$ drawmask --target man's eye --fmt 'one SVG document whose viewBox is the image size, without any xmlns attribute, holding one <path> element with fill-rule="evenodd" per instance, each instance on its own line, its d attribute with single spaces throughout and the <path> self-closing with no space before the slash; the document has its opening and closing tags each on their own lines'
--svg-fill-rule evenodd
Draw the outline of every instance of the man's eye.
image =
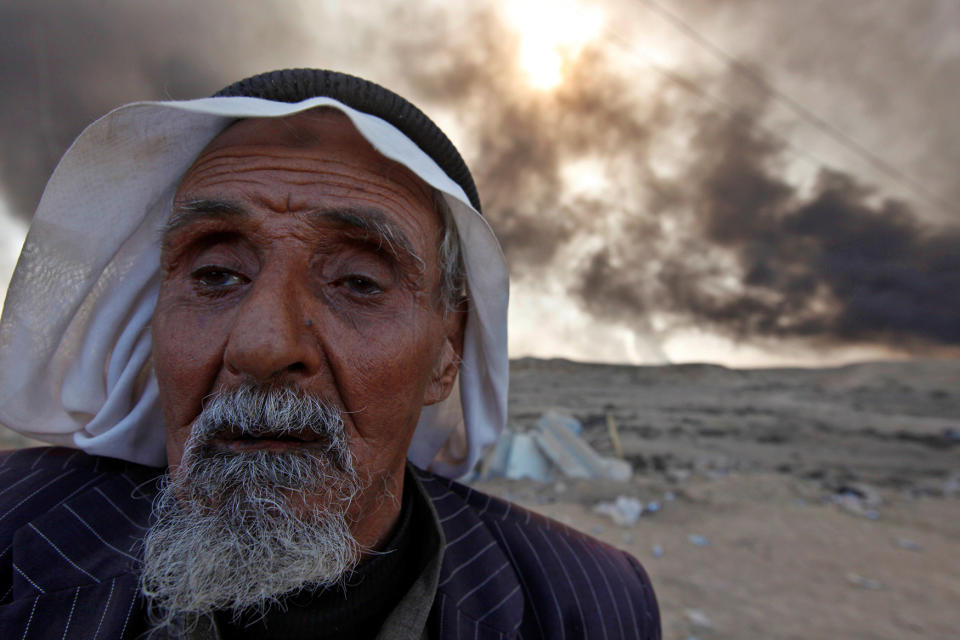
<svg viewBox="0 0 960 640">
<path fill-rule="evenodd" d="M 203 267 L 191 273 L 191 277 L 196 281 L 204 286 L 214 288 L 222 288 L 242 284 L 244 279 L 241 275 L 226 269 L 215 267 Z"/>
<path fill-rule="evenodd" d="M 382 288 L 374 281 L 364 276 L 351 275 L 344 278 L 341 282 L 352 292 L 361 295 L 368 296 L 377 294 L 382 292 Z"/>
</svg>

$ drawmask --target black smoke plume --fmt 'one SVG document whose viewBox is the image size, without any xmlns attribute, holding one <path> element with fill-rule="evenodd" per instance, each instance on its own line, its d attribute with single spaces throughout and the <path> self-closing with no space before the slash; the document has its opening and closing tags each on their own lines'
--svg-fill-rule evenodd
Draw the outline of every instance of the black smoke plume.
<svg viewBox="0 0 960 640">
<path fill-rule="evenodd" d="M 952 293 L 960 290 L 960 228 L 924 225 L 907 203 L 877 197 L 874 191 L 843 172 L 823 168 L 809 193 L 801 193 L 774 172 L 781 146 L 757 128 L 754 119 L 736 115 L 728 117 L 702 116 L 694 142 L 693 160 L 683 177 L 685 197 L 692 214 L 693 243 L 689 251 L 664 255 L 656 276 L 656 308 L 739 337 L 796 337 L 843 342 L 881 343 L 900 348 L 923 344 L 960 345 L 960 304 Z M 634 309 L 653 304 L 649 298 L 637 294 L 651 289 L 650 282 L 632 277 L 647 265 L 633 252 L 634 238 L 624 238 L 625 242 L 604 248 L 592 256 L 574 289 L 588 307 L 599 313 L 625 320 Z"/>
<path fill-rule="evenodd" d="M 223 2 L 203 10 L 183 0 L 158 3 L 121 2 L 110 0 L 4 0 L 0 5 L 0 90 L 0 147 L 3 151 L 0 167 L 0 188 L 15 215 L 29 217 L 38 202 L 47 178 L 66 148 L 85 126 L 117 105 L 135 101 L 202 97 L 241 77 L 245 66 L 261 57 L 263 43 L 272 42 L 280 49 L 296 46 L 301 32 L 290 24 L 296 19 L 271 0 Z"/>
<path fill-rule="evenodd" d="M 534 92 L 516 62 L 520 40 L 492 3 L 454 10 L 399 2 L 363 15 L 322 8 L 308 20 L 282 2 L 209 2 L 202 11 L 179 2 L 142 4 L 95 1 L 11 0 L 0 5 L 0 57 L 3 61 L 0 109 L 0 188 L 16 213 L 27 216 L 59 155 L 85 124 L 115 105 L 134 100 L 199 97 L 251 73 L 286 66 L 329 66 L 368 77 L 393 88 L 456 129 L 454 135 L 474 172 L 488 219 L 501 237 L 515 280 L 563 279 L 573 300 L 593 315 L 649 333 L 653 316 L 665 327 L 698 326 L 739 338 L 801 338 L 820 343 L 878 343 L 895 348 L 960 344 L 960 230 L 920 211 L 916 202 L 892 199 L 861 176 L 826 166 L 809 185 L 790 177 L 791 157 L 768 128 L 774 104 L 755 87 L 743 87 L 719 68 L 695 65 L 664 75 L 627 50 L 632 38 L 644 37 L 634 3 L 611 3 L 612 32 L 568 58 L 562 86 Z M 765 34 L 794 24 L 774 25 L 775 11 L 768 4 L 744 1 L 701 5 L 698 11 L 727 18 L 738 10 L 771 22 L 771 30 L 739 34 L 762 43 Z M 771 50 L 789 73 L 812 75 L 801 37 L 791 49 L 782 37 Z M 586 159 L 603 170 L 607 186 L 583 193 L 570 185 L 570 167 Z M 955 57 L 938 61 L 932 103 L 955 105 L 940 78 L 959 65 Z M 927 159 L 925 166 L 949 166 L 950 136 L 940 139 L 942 163 Z M 889 78 L 869 92 L 869 104 L 878 110 Z M 845 56 L 865 76 L 877 69 L 856 56 Z M 846 77 L 838 91 L 852 92 Z"/>
</svg>

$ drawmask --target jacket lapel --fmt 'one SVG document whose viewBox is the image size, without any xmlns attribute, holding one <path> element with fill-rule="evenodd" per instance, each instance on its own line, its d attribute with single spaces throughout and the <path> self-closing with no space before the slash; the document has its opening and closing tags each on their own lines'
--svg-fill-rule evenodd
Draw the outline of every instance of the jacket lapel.
<svg viewBox="0 0 960 640">
<path fill-rule="evenodd" d="M 13 547 L 13 603 L 7 606 L 23 610 L 20 614 L 12 610 L 5 613 L 5 619 L 20 621 L 25 636 L 49 632 L 57 637 L 66 637 L 70 630 L 86 629 L 97 632 L 91 637 L 108 638 L 132 637 L 142 617 L 134 612 L 143 605 L 138 596 L 138 559 L 142 538 L 149 521 L 152 498 L 155 494 L 156 471 L 143 469 L 122 473 L 96 473 L 83 479 L 73 495 L 20 529 L 15 536 Z"/>
<path fill-rule="evenodd" d="M 417 469 L 417 476 L 436 509 L 446 540 L 435 606 L 441 637 L 507 638 L 515 636 L 523 617 L 523 595 L 520 583 L 509 558 L 475 510 L 464 498 L 451 490 L 449 481 Z"/>
</svg>

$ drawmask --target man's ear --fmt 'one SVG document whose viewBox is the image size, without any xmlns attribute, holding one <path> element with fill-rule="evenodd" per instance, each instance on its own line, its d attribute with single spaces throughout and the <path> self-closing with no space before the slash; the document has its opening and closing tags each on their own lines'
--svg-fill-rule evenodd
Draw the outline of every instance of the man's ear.
<svg viewBox="0 0 960 640">
<path fill-rule="evenodd" d="M 462 357 L 464 336 L 467 313 L 465 304 L 457 311 L 447 311 L 444 320 L 444 340 L 424 398 L 424 405 L 431 405 L 445 400 L 451 392 L 456 381 Z"/>
</svg>

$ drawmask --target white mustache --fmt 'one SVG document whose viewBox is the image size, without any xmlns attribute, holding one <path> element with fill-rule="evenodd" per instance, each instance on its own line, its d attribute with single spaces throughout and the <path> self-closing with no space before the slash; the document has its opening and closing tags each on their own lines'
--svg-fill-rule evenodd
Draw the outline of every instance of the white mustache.
<svg viewBox="0 0 960 640">
<path fill-rule="evenodd" d="M 221 391 L 209 396 L 192 426 L 191 440 L 195 446 L 203 447 L 215 439 L 263 438 L 292 439 L 325 445 L 326 453 L 342 463 L 347 452 L 343 450 L 346 440 L 342 410 L 293 386 L 285 386 L 245 384 L 235 388 Z"/>
</svg>

